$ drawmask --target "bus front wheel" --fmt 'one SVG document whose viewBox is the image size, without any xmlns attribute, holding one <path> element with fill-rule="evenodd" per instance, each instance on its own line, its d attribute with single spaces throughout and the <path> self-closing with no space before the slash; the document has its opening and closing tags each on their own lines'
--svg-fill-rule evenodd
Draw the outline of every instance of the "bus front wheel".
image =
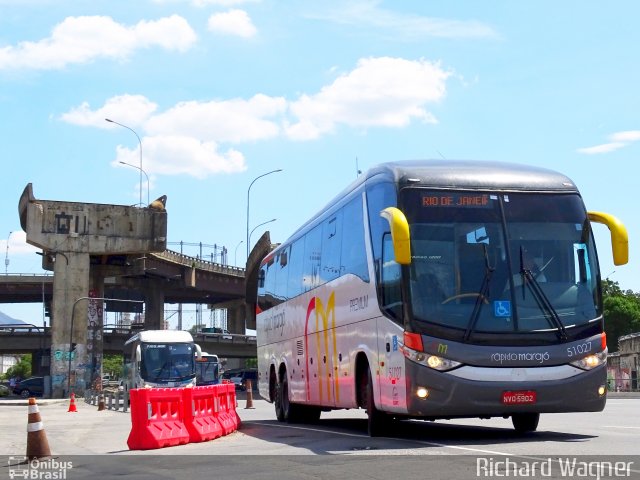
<svg viewBox="0 0 640 480">
<path fill-rule="evenodd" d="M 389 424 L 389 420 L 386 414 L 378 410 L 375 405 L 372 376 L 370 371 L 367 367 L 367 375 L 361 377 L 367 381 L 361 381 L 361 398 L 365 408 L 366 408 L 368 418 L 367 427 L 368 433 L 370 437 L 383 436 L 385 430 Z"/>
<path fill-rule="evenodd" d="M 540 414 L 536 413 L 523 413 L 512 415 L 512 422 L 515 430 L 519 433 L 523 433 L 532 432 L 536 430 L 539 422 Z"/>
</svg>

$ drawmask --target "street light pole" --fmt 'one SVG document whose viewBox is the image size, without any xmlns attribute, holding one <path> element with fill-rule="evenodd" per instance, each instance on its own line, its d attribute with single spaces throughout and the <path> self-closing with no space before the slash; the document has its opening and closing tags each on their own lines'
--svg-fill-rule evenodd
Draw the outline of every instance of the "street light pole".
<svg viewBox="0 0 640 480">
<path fill-rule="evenodd" d="M 270 220 L 269 220 L 258 225 L 252 229 L 249 235 L 249 242 L 253 232 L 258 228 L 269 223 L 275 222 L 277 219 L 275 218 Z"/>
<path fill-rule="evenodd" d="M 128 163 L 123 161 L 119 161 L 120 164 L 126 165 L 139 170 L 145 175 L 147 182 L 148 187 L 147 190 L 147 195 L 148 199 L 147 204 L 148 206 L 150 203 L 150 193 L 149 195 L 150 185 L 149 178 L 147 174 L 144 170 L 137 166 Z"/>
<path fill-rule="evenodd" d="M 237 251 L 239 246 L 243 243 L 244 243 L 244 240 L 241 240 L 237 245 L 235 248 L 234 259 L 234 266 L 238 267 L 237 266 Z"/>
<path fill-rule="evenodd" d="M 249 229 L 249 223 L 250 201 L 250 191 L 253 184 L 259 179 L 270 174 L 283 171 L 281 169 L 277 169 L 268 172 L 264 174 L 260 175 L 253 180 L 250 184 L 247 191 L 247 212 L 246 233 L 246 237 L 247 245 L 246 243 L 247 251 L 247 260 L 250 252 L 250 245 L 249 236 L 250 238 Z"/>
<path fill-rule="evenodd" d="M 142 175 L 143 171 L 142 166 L 142 144 L 140 138 L 136 132 L 131 128 L 125 125 L 110 119 L 106 118 L 104 119 L 108 122 L 113 123 L 132 131 L 137 138 L 139 143 L 140 157 L 140 205 L 143 206 L 142 199 Z"/>
<path fill-rule="evenodd" d="M 9 257 L 9 242 L 10 236 L 12 233 L 12 231 L 10 231 L 8 236 L 7 239 L 6 247 L 5 266 L 5 275 L 8 275 L 8 267 L 10 262 Z"/>
</svg>

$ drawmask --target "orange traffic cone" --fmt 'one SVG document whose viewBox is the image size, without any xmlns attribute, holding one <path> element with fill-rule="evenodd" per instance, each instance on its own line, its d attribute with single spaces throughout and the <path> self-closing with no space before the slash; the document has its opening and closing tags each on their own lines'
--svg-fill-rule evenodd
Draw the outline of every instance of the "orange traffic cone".
<svg viewBox="0 0 640 480">
<path fill-rule="evenodd" d="M 27 447 L 26 456 L 30 459 L 46 457 L 51 456 L 51 452 L 43 425 L 35 398 L 31 397 L 29 400 L 27 435 Z"/>
<path fill-rule="evenodd" d="M 246 386 L 246 404 L 245 409 L 252 409 L 254 408 L 253 404 L 252 387 L 252 381 L 249 379 L 247 379 L 245 384 Z"/>
<path fill-rule="evenodd" d="M 77 409 L 75 401 L 75 394 L 73 393 L 71 393 L 69 409 L 68 408 L 68 412 L 77 412 Z"/>
</svg>

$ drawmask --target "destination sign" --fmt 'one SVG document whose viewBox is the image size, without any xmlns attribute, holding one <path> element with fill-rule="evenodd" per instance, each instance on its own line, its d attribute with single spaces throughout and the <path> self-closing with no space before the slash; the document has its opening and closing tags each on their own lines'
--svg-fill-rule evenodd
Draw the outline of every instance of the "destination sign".
<svg viewBox="0 0 640 480">
<path fill-rule="evenodd" d="M 490 198 L 488 194 L 448 193 L 436 193 L 422 196 L 422 206 L 427 208 L 434 207 L 447 207 L 480 208 L 490 208 Z"/>
</svg>

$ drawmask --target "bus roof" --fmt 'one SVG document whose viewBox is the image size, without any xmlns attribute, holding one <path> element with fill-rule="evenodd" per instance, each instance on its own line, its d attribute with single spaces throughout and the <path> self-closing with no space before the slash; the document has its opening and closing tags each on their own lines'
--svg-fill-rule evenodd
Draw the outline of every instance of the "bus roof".
<svg viewBox="0 0 640 480">
<path fill-rule="evenodd" d="M 416 160 L 385 163 L 372 168 L 366 173 L 366 180 L 381 174 L 387 176 L 401 186 L 405 186 L 409 184 L 437 188 L 448 188 L 482 190 L 519 191 L 576 192 L 578 191 L 571 179 L 560 173 L 548 169 L 520 164 L 485 161 L 451 160 Z"/>
<path fill-rule="evenodd" d="M 193 337 L 189 332 L 177 330 L 148 330 L 146 331 L 142 331 L 129 338 L 125 343 L 125 345 L 137 341 L 144 343 L 193 343 Z"/>
<path fill-rule="evenodd" d="M 570 178 L 556 171 L 527 165 L 503 162 L 472 160 L 406 160 L 383 163 L 375 166 L 359 177 L 338 194 L 322 209 L 297 229 L 288 239 L 273 250 L 266 258 L 270 258 L 294 239 L 298 237 L 316 223 L 317 219 L 329 211 L 352 192 L 370 181 L 374 181 L 386 179 L 397 184 L 399 188 L 410 186 L 443 189 L 462 189 L 483 191 L 527 192 L 556 192 L 579 193 L 577 188 Z"/>
</svg>

